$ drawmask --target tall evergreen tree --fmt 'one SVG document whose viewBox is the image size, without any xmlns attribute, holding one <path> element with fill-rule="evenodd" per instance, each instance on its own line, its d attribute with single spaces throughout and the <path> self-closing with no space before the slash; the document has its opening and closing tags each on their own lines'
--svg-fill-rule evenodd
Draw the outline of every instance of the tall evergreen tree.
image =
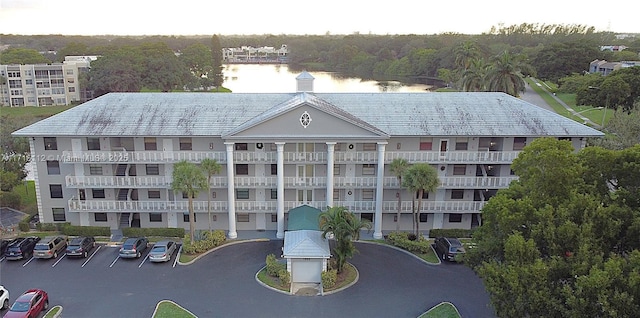
<svg viewBox="0 0 640 318">
<path fill-rule="evenodd" d="M 223 59 L 222 47 L 219 40 L 218 35 L 213 35 L 211 40 L 212 44 L 212 68 L 213 74 L 211 75 L 213 84 L 217 90 L 221 87 L 224 81 L 223 74 L 222 69 L 223 71 L 223 65 L 222 67 Z"/>
</svg>

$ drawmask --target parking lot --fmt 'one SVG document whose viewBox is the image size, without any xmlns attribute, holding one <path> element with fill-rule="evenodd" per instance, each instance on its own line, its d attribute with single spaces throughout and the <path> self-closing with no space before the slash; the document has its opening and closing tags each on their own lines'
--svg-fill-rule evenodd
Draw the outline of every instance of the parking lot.
<svg viewBox="0 0 640 318">
<path fill-rule="evenodd" d="M 63 305 L 63 317 L 101 318 L 106 317 L 151 317 L 155 306 L 161 300 L 170 299 L 187 308 L 200 317 L 332 317 L 340 316 L 359 317 L 415 317 L 442 301 L 450 301 L 456 305 L 463 317 L 495 317 L 489 307 L 489 298 L 479 278 L 467 267 L 457 264 L 448 264 L 441 266 L 426 265 L 414 257 L 384 246 L 356 243 L 359 253 L 350 261 L 360 272 L 360 280 L 346 291 L 320 297 L 288 296 L 260 286 L 255 280 L 255 275 L 265 264 L 265 255 L 281 253 L 282 241 L 274 240 L 232 245 L 215 251 L 188 266 L 174 265 L 176 254 L 168 263 L 151 263 L 147 258 L 151 245 L 139 259 L 118 259 L 118 247 L 101 246 L 95 249 L 87 259 L 73 259 L 61 256 L 56 259 L 41 260 L 0 261 L 0 283 L 10 291 L 12 301 L 28 288 L 41 288 L 48 292 L 51 306 Z M 352 306 L 361 302 L 363 306 Z"/>
<path fill-rule="evenodd" d="M 153 247 L 152 242 L 140 258 L 128 259 L 120 258 L 118 254 L 120 246 L 116 245 L 112 246 L 103 244 L 96 243 L 96 247 L 92 250 L 87 258 L 77 257 L 69 257 L 64 253 L 54 259 L 37 259 L 33 257 L 28 259 L 16 260 L 7 260 L 3 255 L 0 259 L 1 266 L 3 271 L 16 270 L 23 268 L 26 270 L 37 270 L 50 267 L 55 268 L 60 268 L 60 270 L 83 268 L 90 270 L 110 268 L 117 270 L 117 269 L 137 267 L 141 268 L 145 266 L 160 266 L 164 263 L 155 263 L 148 260 L 149 253 Z M 174 268 L 177 264 L 177 256 L 178 250 L 171 255 L 171 260 L 163 264 Z"/>
</svg>

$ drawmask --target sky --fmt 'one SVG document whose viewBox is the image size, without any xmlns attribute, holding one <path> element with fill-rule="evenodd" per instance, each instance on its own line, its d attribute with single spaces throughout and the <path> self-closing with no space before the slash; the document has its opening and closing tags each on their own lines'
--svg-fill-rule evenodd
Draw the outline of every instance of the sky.
<svg viewBox="0 0 640 318">
<path fill-rule="evenodd" d="M 44 35 L 51 34 L 76 35 L 247 35 L 275 34 L 299 35 L 328 34 L 438 34 L 446 32 L 469 34 L 478 34 L 489 31 L 492 26 L 509 26 L 522 23 L 543 24 L 582 25 L 595 27 L 597 31 L 609 31 L 619 33 L 640 33 L 640 2 L 633 0 L 611 0 L 595 5 L 589 2 L 574 0 L 542 0 L 525 2 L 508 0 L 468 0 L 446 1 L 422 0 L 369 1 L 353 0 L 330 0 L 312 1 L 279 0 L 273 1 L 255 0 L 222 1 L 216 0 L 0 0 L 0 34 Z"/>
</svg>

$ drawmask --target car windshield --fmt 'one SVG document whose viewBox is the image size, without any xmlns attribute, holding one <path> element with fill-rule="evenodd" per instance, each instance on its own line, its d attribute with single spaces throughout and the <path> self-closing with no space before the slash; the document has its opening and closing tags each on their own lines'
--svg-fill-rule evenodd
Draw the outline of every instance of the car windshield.
<svg viewBox="0 0 640 318">
<path fill-rule="evenodd" d="M 459 246 L 454 246 L 450 247 L 450 252 L 455 253 L 464 253 L 465 251 L 463 247 Z"/>
<path fill-rule="evenodd" d="M 78 245 L 68 245 L 67 249 L 72 250 L 78 249 L 82 246 Z"/>
<path fill-rule="evenodd" d="M 48 244 L 37 244 L 34 249 L 37 250 L 48 250 L 49 248 Z"/>
<path fill-rule="evenodd" d="M 10 311 L 17 312 L 27 312 L 29 309 L 29 302 L 20 302 L 16 301 L 12 306 L 10 310 Z"/>
<path fill-rule="evenodd" d="M 74 239 L 68 244 L 71 245 L 75 245 L 73 246 L 81 245 L 83 241 L 82 239 Z"/>
<path fill-rule="evenodd" d="M 154 252 L 164 252 L 166 251 L 166 247 L 164 246 L 155 246 L 152 250 L 151 252 L 153 253 Z"/>
</svg>

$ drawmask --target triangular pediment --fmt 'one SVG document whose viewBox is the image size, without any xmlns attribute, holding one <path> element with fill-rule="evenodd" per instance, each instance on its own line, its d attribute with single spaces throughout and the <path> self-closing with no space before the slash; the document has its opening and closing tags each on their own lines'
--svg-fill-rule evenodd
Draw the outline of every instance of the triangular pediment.
<svg viewBox="0 0 640 318">
<path fill-rule="evenodd" d="M 295 139 L 303 138 L 308 139 L 338 138 L 375 140 L 386 139 L 390 137 L 385 132 L 336 106 L 329 103 L 308 93 L 299 93 L 289 100 L 273 107 L 239 126 L 221 137 L 223 138 L 244 139 L 260 139 L 264 138 Z"/>
</svg>

